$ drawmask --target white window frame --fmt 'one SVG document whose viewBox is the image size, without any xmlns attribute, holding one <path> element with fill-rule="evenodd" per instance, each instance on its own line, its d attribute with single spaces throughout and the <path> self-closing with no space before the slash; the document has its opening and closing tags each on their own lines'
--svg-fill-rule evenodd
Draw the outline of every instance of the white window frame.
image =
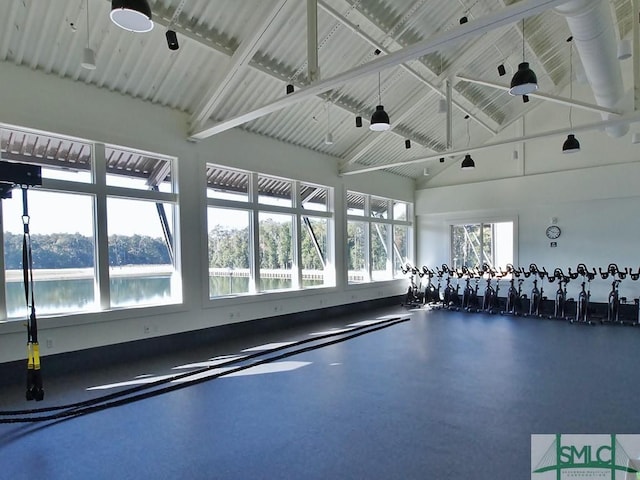
<svg viewBox="0 0 640 480">
<path fill-rule="evenodd" d="M 207 165 L 222 169 L 249 174 L 249 185 L 248 200 L 231 200 L 211 198 L 205 194 L 206 202 L 206 208 L 213 207 L 235 209 L 249 212 L 250 220 L 250 243 L 249 292 L 230 295 L 211 297 L 209 290 L 209 276 L 208 268 L 204 269 L 205 302 L 212 304 L 224 299 L 245 296 L 267 295 L 295 291 L 307 291 L 311 289 L 332 288 L 336 286 L 335 254 L 334 250 L 335 236 L 334 188 L 329 186 L 311 182 L 281 177 L 266 173 L 249 171 L 215 164 L 207 162 L 205 169 Z M 260 212 L 293 215 L 292 236 L 292 254 L 293 258 L 292 269 L 292 288 L 286 289 L 264 291 L 261 287 L 260 276 L 259 223 L 259 216 Z M 327 230 L 325 282 L 322 286 L 302 287 L 301 235 L 297 234 L 303 227 L 301 219 L 305 216 L 327 219 Z M 292 182 L 292 206 L 290 207 L 259 203 L 258 178 L 261 176 Z M 317 210 L 308 210 L 303 208 L 300 194 L 302 185 L 313 185 L 327 190 L 327 211 Z M 204 238 L 208 237 L 208 226 L 203 232 Z M 205 253 L 207 266 L 208 264 L 208 249 Z M 203 245 L 208 245 L 208 241 L 204 241 Z"/>
<path fill-rule="evenodd" d="M 344 231 L 347 232 L 347 226 L 349 222 L 365 222 L 365 238 L 366 246 L 364 250 L 365 258 L 365 278 L 363 282 L 348 282 L 348 262 L 349 252 L 345 252 L 345 281 L 347 285 L 356 285 L 377 282 L 388 281 L 399 278 L 395 271 L 393 262 L 395 245 L 393 241 L 394 226 L 408 226 L 407 244 L 407 259 L 413 262 L 415 245 L 414 236 L 414 206 L 412 202 L 384 197 L 355 191 L 347 190 L 344 197 L 345 225 Z M 373 223 L 384 224 L 388 226 L 385 242 L 387 252 L 387 278 L 379 280 L 373 280 L 373 263 L 371 257 Z M 347 198 L 350 193 L 364 196 L 364 211 L 362 215 L 347 214 L 348 207 Z M 371 198 L 387 200 L 387 218 L 381 218 L 373 217 L 371 213 Z M 397 220 L 393 218 L 393 202 L 400 202 L 407 205 L 407 220 Z"/>
</svg>

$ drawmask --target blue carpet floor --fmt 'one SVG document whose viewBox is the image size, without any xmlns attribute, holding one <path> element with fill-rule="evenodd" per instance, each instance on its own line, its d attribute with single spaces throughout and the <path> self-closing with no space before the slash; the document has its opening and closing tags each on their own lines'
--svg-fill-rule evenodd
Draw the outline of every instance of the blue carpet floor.
<svg viewBox="0 0 640 480">
<path fill-rule="evenodd" d="M 348 341 L 290 357 L 279 371 L 260 370 L 217 379 L 123 406 L 63 421 L 0 426 L 0 478 L 5 479 L 295 479 L 531 479 L 531 433 L 640 433 L 638 425 L 640 328 L 572 325 L 555 321 L 425 310 L 405 313 L 411 320 Z M 116 391 L 122 387 L 109 384 L 176 374 L 174 367 L 199 360 L 191 357 L 164 358 L 153 365 L 129 365 L 126 371 L 93 372 L 60 381 L 64 388 L 57 398 L 66 401 Z M 200 352 L 202 362 L 221 355 L 247 355 L 241 351 L 264 343 L 294 341 L 324 330 L 316 325 L 308 332 L 273 334 L 268 338 L 247 338 L 244 345 L 235 344 L 224 351 Z M 38 404 L 4 400 L 3 409 L 56 405 L 55 394 L 48 392 L 46 401 Z M 345 317 L 343 325 L 390 312 L 368 312 L 360 318 Z M 342 319 L 333 319 L 331 327 L 340 327 Z M 106 387 L 100 390 L 85 391 L 89 387 Z"/>
</svg>

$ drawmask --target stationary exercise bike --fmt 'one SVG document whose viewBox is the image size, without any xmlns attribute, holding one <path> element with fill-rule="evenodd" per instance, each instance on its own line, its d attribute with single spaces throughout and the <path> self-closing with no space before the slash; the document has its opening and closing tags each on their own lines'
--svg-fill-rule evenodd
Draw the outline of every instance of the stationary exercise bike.
<svg viewBox="0 0 640 480">
<path fill-rule="evenodd" d="M 620 304 L 619 289 L 619 285 L 622 281 L 618 279 L 614 279 L 612 282 L 612 288 L 608 296 L 607 313 L 607 318 L 601 320 L 601 324 L 602 323 L 622 324 L 619 317 Z"/>
<path fill-rule="evenodd" d="M 425 265 L 422 268 L 424 274 L 427 278 L 427 284 L 424 290 L 424 304 L 431 304 L 436 303 L 440 301 L 439 294 L 439 284 L 437 288 L 432 282 L 432 279 L 435 274 L 434 270 L 429 270 Z"/>
<path fill-rule="evenodd" d="M 447 281 L 444 293 L 444 307 L 451 310 L 459 310 L 461 302 L 459 294 L 459 287 L 460 289 L 459 280 L 463 274 L 459 271 L 449 269 Z M 454 273 L 456 277 L 456 284 L 455 289 L 451 283 L 451 278 Z"/>
<path fill-rule="evenodd" d="M 517 277 L 518 287 L 516 290 L 515 284 L 516 278 L 511 277 L 510 284 L 507 294 L 505 311 L 501 312 L 503 314 L 508 314 L 518 316 L 522 314 L 522 299 L 527 297 L 522 295 L 522 284 L 524 280 Z M 519 277 L 519 270 L 518 272 L 514 269 L 511 273 Z"/>
<path fill-rule="evenodd" d="M 499 304 L 499 299 L 498 295 L 499 291 L 499 282 L 501 278 L 494 269 L 489 269 L 488 272 L 489 276 L 487 279 L 487 285 L 484 292 L 482 310 L 488 313 L 496 313 L 500 311 Z M 495 288 L 491 285 L 491 281 L 495 276 L 496 282 L 496 286 Z"/>
<path fill-rule="evenodd" d="M 470 269 L 466 267 L 463 267 L 463 272 L 466 276 L 465 283 L 465 287 L 463 291 L 462 304 L 462 310 L 469 312 L 478 312 L 478 292 L 479 272 L 475 269 Z M 475 278 L 475 287 L 471 287 L 471 280 Z"/>
<path fill-rule="evenodd" d="M 581 283 L 581 290 L 578 295 L 575 319 L 571 319 L 570 322 L 588 325 L 592 325 L 593 324 L 589 317 L 590 289 L 590 283 L 595 276 L 588 272 L 583 264 L 579 264 L 577 268 L 576 277 L 577 279 L 577 275 L 582 275 L 583 279 Z M 569 270 L 571 275 L 570 268 Z"/>
<path fill-rule="evenodd" d="M 548 318 L 554 319 L 567 320 L 566 312 L 567 292 L 566 287 L 570 280 L 570 278 L 564 275 L 563 271 L 559 268 L 555 268 L 553 276 L 548 276 L 549 283 L 552 283 L 556 278 L 558 281 L 558 289 L 556 290 L 554 302 L 554 314 Z"/>
<path fill-rule="evenodd" d="M 533 283 L 529 308 L 528 316 L 538 316 L 539 308 L 541 297 L 540 291 L 537 286 L 538 280 L 536 277 L 533 281 Z"/>
<path fill-rule="evenodd" d="M 405 296 L 404 306 L 409 307 L 417 307 L 422 305 L 424 300 L 423 297 L 423 293 L 418 285 L 414 282 L 414 275 L 410 275 L 410 284 L 408 288 L 407 292 Z"/>
</svg>

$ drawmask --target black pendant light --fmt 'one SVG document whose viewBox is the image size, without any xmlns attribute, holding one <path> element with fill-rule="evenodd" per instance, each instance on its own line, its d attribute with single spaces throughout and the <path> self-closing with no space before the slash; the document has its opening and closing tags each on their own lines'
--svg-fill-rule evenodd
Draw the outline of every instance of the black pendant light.
<svg viewBox="0 0 640 480">
<path fill-rule="evenodd" d="M 139 33 L 147 32 L 153 29 L 151 9 L 147 0 L 112 0 L 112 5 L 110 17 L 114 24 L 126 30 Z"/>
<path fill-rule="evenodd" d="M 563 144 L 562 149 L 563 153 L 575 153 L 580 151 L 580 142 L 576 139 L 574 134 L 568 134 L 567 138 Z"/>
<path fill-rule="evenodd" d="M 531 69 L 528 62 L 525 62 L 525 44 L 524 19 L 522 21 L 522 41 L 523 61 L 518 65 L 518 69 L 512 78 L 510 87 L 509 94 L 516 96 L 517 95 L 527 95 L 536 91 L 538 87 L 536 74 Z"/>
<path fill-rule="evenodd" d="M 462 162 L 461 167 L 462 170 L 467 170 L 474 169 L 475 167 L 475 163 L 470 154 L 466 154 Z"/>
<path fill-rule="evenodd" d="M 390 120 L 388 114 L 385 112 L 384 107 L 381 103 L 381 96 L 380 75 L 379 71 L 378 78 L 378 83 L 379 103 L 376 107 L 376 109 L 371 118 L 370 125 L 370 130 L 375 131 L 384 131 L 389 130 L 390 126 Z"/>
<path fill-rule="evenodd" d="M 470 170 L 475 168 L 475 163 L 470 154 L 466 154 L 461 164 L 461 170 Z M 465 115 L 465 119 L 467 122 L 467 148 L 469 147 L 470 141 L 470 134 L 469 115 Z"/>
<path fill-rule="evenodd" d="M 562 153 L 576 153 L 580 151 L 580 143 L 576 138 L 574 134 L 569 134 L 563 144 L 562 149 Z M 573 50 L 571 42 L 574 37 L 569 37 L 566 41 L 570 43 L 570 100 L 572 100 L 572 74 L 573 76 L 572 67 L 572 52 Z M 570 105 L 569 114 L 569 121 L 570 127 L 572 130 L 572 108 Z"/>
</svg>

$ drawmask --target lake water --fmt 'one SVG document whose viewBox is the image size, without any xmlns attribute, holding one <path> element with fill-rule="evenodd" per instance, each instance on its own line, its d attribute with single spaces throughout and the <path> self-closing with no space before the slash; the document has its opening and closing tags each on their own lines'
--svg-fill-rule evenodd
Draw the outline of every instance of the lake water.
<svg viewBox="0 0 640 480">
<path fill-rule="evenodd" d="M 35 281 L 34 289 L 37 316 L 98 310 L 96 305 L 93 279 L 46 280 Z M 174 303 L 171 293 L 171 280 L 169 276 L 156 276 L 152 277 L 121 277 L 110 279 L 112 307 L 157 305 Z M 214 297 L 244 293 L 248 293 L 249 277 L 231 277 L 211 276 L 209 280 L 210 296 Z M 8 282 L 6 294 L 7 298 L 7 318 L 24 318 L 28 315 L 22 282 Z M 261 280 L 263 291 L 291 288 L 291 279 L 268 278 Z M 303 287 L 323 285 L 322 280 L 304 280 Z"/>
</svg>

